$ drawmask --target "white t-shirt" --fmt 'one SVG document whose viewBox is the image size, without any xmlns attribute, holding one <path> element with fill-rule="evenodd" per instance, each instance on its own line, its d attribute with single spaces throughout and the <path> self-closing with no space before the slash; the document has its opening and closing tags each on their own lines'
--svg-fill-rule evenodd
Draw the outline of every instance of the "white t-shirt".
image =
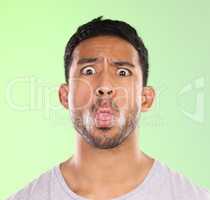
<svg viewBox="0 0 210 200">
<path fill-rule="evenodd" d="M 147 176 L 145 177 L 144 181 L 131 191 L 125 194 L 111 200 L 210 200 L 210 192 L 206 189 L 199 187 L 195 185 L 188 179 L 179 173 L 169 169 L 166 165 L 156 159 Z M 62 175 L 58 164 L 48 171 L 44 173 L 30 183 L 24 188 L 11 196 L 6 200 L 87 200 L 87 199 L 73 192 L 67 185 Z"/>
</svg>

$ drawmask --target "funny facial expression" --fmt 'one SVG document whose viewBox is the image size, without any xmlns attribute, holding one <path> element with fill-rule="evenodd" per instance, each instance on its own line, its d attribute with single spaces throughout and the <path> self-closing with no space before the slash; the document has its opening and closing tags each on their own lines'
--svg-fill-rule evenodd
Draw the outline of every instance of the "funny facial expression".
<svg viewBox="0 0 210 200">
<path fill-rule="evenodd" d="M 141 111 L 146 111 L 151 106 L 154 96 L 154 90 L 150 87 L 142 87 L 143 80 L 141 67 L 138 53 L 134 47 L 128 42 L 118 37 L 112 36 L 97 36 L 83 41 L 75 48 L 72 55 L 73 59 L 69 72 L 69 84 L 62 84 L 59 90 L 59 94 L 60 100 L 64 107 L 69 108 L 71 119 L 76 130 L 87 143 L 97 148 L 104 149 L 113 148 L 121 144 L 136 128 L 140 115 Z"/>
</svg>

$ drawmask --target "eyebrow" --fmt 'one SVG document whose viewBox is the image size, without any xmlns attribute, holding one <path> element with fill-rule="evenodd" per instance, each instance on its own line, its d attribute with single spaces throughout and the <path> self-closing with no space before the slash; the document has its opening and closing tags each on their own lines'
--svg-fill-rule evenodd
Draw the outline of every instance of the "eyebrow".
<svg viewBox="0 0 210 200">
<path fill-rule="evenodd" d="M 82 57 L 84 58 L 80 58 L 78 62 L 76 63 L 80 65 L 82 64 L 91 63 L 92 63 L 98 60 L 98 58 L 92 57 Z M 119 66 L 123 66 L 125 65 L 131 67 L 135 67 L 135 65 L 127 61 L 114 61 L 113 64 Z"/>
<path fill-rule="evenodd" d="M 115 61 L 112 63 L 118 66 L 124 66 L 125 65 L 130 67 L 134 67 L 136 66 L 131 63 L 127 61 Z"/>
<path fill-rule="evenodd" d="M 97 61 L 97 58 L 87 57 L 86 57 L 79 59 L 80 60 L 76 63 L 78 64 L 80 64 L 91 63 Z"/>
</svg>

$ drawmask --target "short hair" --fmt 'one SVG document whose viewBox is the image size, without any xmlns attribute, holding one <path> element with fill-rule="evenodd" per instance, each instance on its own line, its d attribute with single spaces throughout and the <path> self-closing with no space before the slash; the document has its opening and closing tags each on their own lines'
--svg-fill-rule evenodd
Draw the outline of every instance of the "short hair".
<svg viewBox="0 0 210 200">
<path fill-rule="evenodd" d="M 104 36 L 108 35 L 115 36 L 119 37 L 127 41 L 134 46 L 134 47 L 137 51 L 139 56 L 139 61 L 142 69 L 143 79 L 143 86 L 146 86 L 148 77 L 148 70 L 149 66 L 148 59 L 148 53 L 147 49 L 144 44 L 142 39 L 138 36 L 137 31 L 131 26 L 127 23 L 123 21 L 114 20 L 108 19 L 103 19 L 102 21 L 103 16 L 100 16 L 78 27 L 76 31 L 71 37 L 68 42 L 65 48 L 64 61 L 65 73 L 65 77 L 66 83 L 68 83 L 69 75 L 69 70 L 73 60 L 72 55 L 73 51 L 78 44 L 83 40 L 97 36 Z"/>
</svg>

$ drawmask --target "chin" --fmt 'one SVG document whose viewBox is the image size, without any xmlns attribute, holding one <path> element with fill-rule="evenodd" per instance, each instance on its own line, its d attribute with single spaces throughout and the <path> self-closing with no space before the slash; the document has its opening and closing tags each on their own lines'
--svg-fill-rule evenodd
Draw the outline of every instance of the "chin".
<svg viewBox="0 0 210 200">
<path fill-rule="evenodd" d="M 103 127 L 105 126 L 96 127 L 94 124 L 90 130 L 86 132 L 86 136 L 88 137 L 84 137 L 84 138 L 88 144 L 89 143 L 90 145 L 100 149 L 110 149 L 118 146 L 123 142 L 125 138 L 125 134 L 120 128 L 116 123 L 114 126 L 108 127 Z"/>
<path fill-rule="evenodd" d="M 95 132 L 104 133 L 109 133 L 111 135 L 112 132 L 115 132 L 116 127 L 112 125 L 113 126 L 95 126 L 94 129 Z"/>
</svg>

